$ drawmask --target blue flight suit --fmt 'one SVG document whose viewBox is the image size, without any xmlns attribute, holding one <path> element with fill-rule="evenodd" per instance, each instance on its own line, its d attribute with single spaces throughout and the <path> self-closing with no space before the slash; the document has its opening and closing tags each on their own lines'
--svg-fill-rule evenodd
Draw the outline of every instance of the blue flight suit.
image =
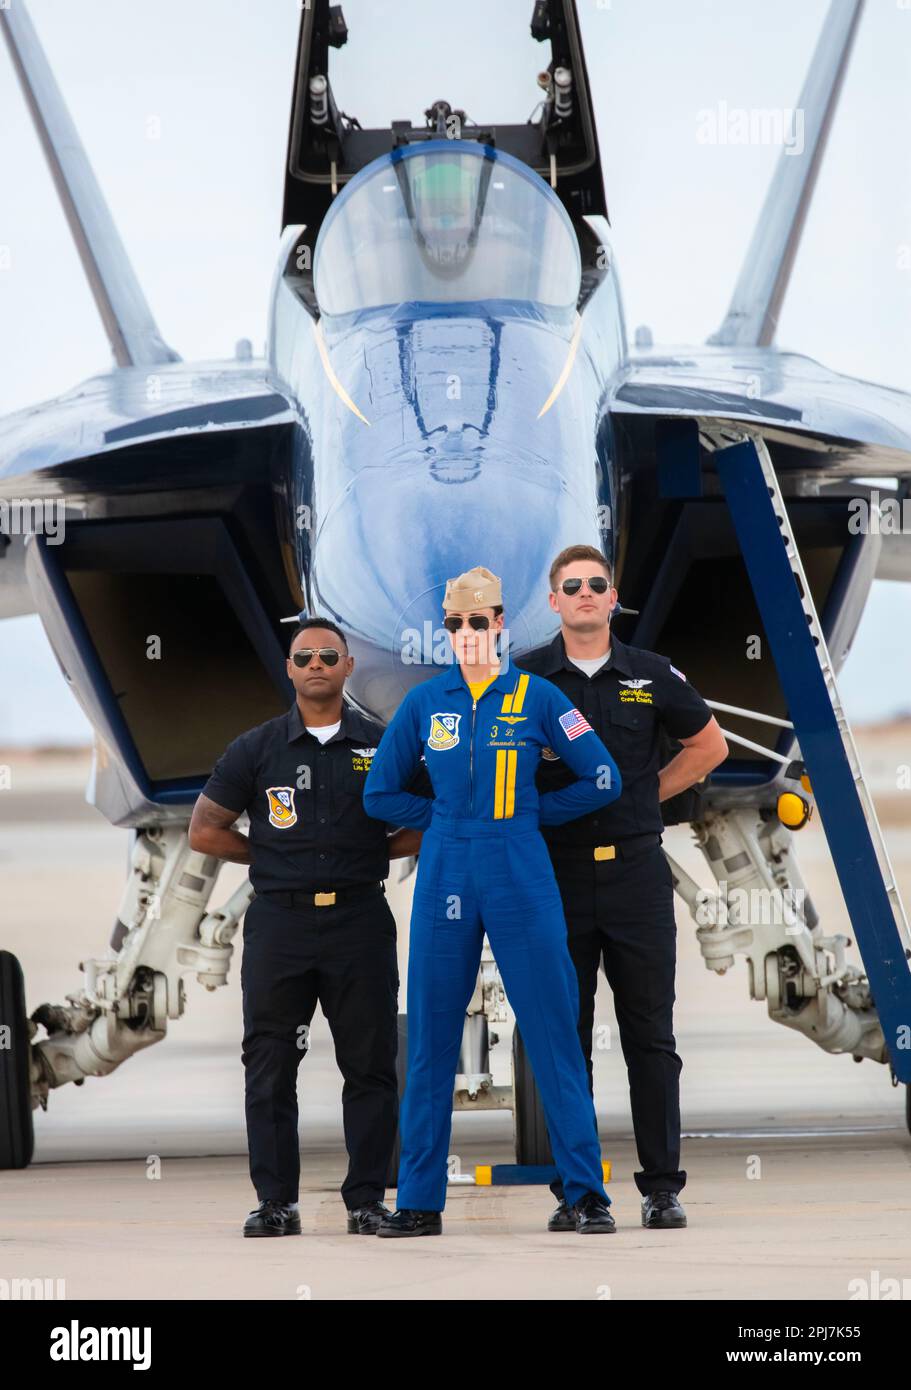
<svg viewBox="0 0 911 1390">
<path fill-rule="evenodd" d="M 555 1160 L 570 1206 L 590 1190 L 605 1196 L 595 1113 L 577 1029 L 579 993 L 559 890 L 539 824 L 559 824 L 608 804 L 621 794 L 621 777 L 607 748 L 559 688 L 547 679 L 515 670 L 499 675 L 475 701 L 458 664 L 409 691 L 383 736 L 364 784 L 364 805 L 368 815 L 394 824 L 424 829 L 413 902 L 408 973 L 408 1078 L 401 1116 L 402 1146 L 397 1203 L 399 1209 L 444 1210 L 453 1091 L 467 1006 L 475 987 L 485 930 L 525 1043 L 543 1103 Z M 580 780 L 539 797 L 534 781 L 543 748 L 556 753 Z M 435 792 L 433 801 L 404 791 L 423 755 Z"/>
</svg>

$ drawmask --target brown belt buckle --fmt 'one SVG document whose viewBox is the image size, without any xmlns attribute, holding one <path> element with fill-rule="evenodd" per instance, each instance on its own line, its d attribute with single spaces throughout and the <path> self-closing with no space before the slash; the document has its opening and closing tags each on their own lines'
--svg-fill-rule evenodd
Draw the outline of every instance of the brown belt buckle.
<svg viewBox="0 0 911 1390">
<path fill-rule="evenodd" d="M 593 855 L 595 861 L 603 861 L 614 860 L 616 857 L 616 845 L 609 845 L 605 846 L 594 846 Z"/>
<path fill-rule="evenodd" d="M 314 894 L 314 905 L 318 907 L 331 905 L 335 905 L 336 901 L 336 894 L 334 890 L 330 892 L 318 892 Z"/>
</svg>

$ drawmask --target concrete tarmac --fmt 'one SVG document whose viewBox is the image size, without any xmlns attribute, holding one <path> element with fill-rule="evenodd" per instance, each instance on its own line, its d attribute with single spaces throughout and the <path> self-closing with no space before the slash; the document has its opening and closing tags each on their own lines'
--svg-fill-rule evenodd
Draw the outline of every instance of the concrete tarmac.
<svg viewBox="0 0 911 1390">
<path fill-rule="evenodd" d="M 195 1299 L 848 1299 L 889 1278 L 911 1281 L 911 1143 L 906 1126 L 904 1087 L 892 1088 L 886 1068 L 823 1053 L 803 1037 L 770 1022 L 763 1004 L 750 1001 L 744 961 L 722 978 L 705 969 L 688 912 L 678 903 L 677 1042 L 684 1064 L 681 1080 L 688 1230 L 655 1233 L 641 1228 L 625 1070 L 608 988 L 602 977 L 597 1009 L 596 1101 L 618 1232 L 589 1240 L 543 1229 L 553 1204 L 547 1188 L 450 1185 L 442 1237 L 396 1242 L 347 1235 L 339 1186 L 345 1171 L 339 1076 L 325 1019 L 317 1012 L 310 1051 L 300 1069 L 302 1236 L 254 1242 L 241 1238 L 242 1219 L 256 1203 L 247 1168 L 240 1052 L 239 934 L 227 988 L 210 994 L 188 978 L 186 1014 L 170 1024 L 168 1038 L 110 1075 L 51 1093 L 47 1113 L 36 1112 L 36 1161 L 25 1171 L 0 1173 L 0 1279 L 62 1280 L 66 1298 Z M 126 868 L 127 834 L 109 827 L 81 798 L 86 766 L 77 758 L 45 763 L 23 757 L 13 760 L 12 788 L 0 794 L 0 864 L 5 912 L 0 946 L 17 953 L 25 971 L 29 1012 L 44 1000 L 60 1002 L 80 984 L 79 960 L 106 948 Z M 514 1161 L 511 1113 L 456 1114 L 450 1148 L 452 1169 L 469 1175 L 476 1164 Z M 800 834 L 801 864 L 827 930 L 851 933 L 821 829 L 815 822 Z M 911 825 L 894 814 L 884 830 L 906 903 L 911 899 Z M 685 829 L 667 835 L 667 849 L 707 885 L 707 872 Z M 410 887 L 389 881 L 398 919 L 403 1003 Z M 504 1027 L 492 1055 L 495 1082 L 509 1079 L 510 1030 Z M 226 897 L 243 875 L 229 865 L 218 882 L 216 901 Z"/>
</svg>

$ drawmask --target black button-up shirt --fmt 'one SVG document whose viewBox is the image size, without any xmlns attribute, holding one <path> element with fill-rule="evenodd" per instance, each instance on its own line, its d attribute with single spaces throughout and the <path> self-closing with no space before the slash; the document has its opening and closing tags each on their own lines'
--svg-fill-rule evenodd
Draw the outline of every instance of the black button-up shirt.
<svg viewBox="0 0 911 1390">
<path fill-rule="evenodd" d="M 593 813 L 558 826 L 541 827 L 548 845 L 594 846 L 634 835 L 664 831 L 658 793 L 658 771 L 668 760 L 669 740 L 692 737 L 704 727 L 713 714 L 703 699 L 666 657 L 624 644 L 611 634 L 609 662 L 590 677 L 567 658 L 562 632 L 552 642 L 516 660 L 516 666 L 552 680 L 580 710 L 614 757 L 622 776 L 623 790 L 618 800 Z M 557 789 L 573 778 L 560 759 L 548 759 L 545 752 L 536 775 L 539 792 Z"/>
<path fill-rule="evenodd" d="M 223 808 L 250 815 L 251 881 L 256 892 L 274 890 L 327 891 L 344 886 L 377 882 L 388 876 L 387 831 L 395 828 L 365 814 L 362 797 L 364 782 L 384 728 L 343 703 L 340 729 L 323 744 L 304 727 L 296 700 L 289 711 L 244 733 L 227 745 L 202 793 Z M 419 794 L 432 794 L 423 764 L 412 789 Z"/>
</svg>

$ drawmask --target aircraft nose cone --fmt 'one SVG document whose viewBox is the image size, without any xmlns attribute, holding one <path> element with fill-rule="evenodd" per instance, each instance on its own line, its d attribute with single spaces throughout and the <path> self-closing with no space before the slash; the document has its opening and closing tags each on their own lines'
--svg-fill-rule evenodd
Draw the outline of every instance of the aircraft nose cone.
<svg viewBox="0 0 911 1390">
<path fill-rule="evenodd" d="M 528 466 L 447 455 L 429 465 L 364 468 L 317 528 L 311 586 L 315 612 L 333 617 L 346 632 L 356 665 L 347 687 L 356 700 L 381 718 L 389 718 L 408 689 L 442 669 L 453 659 L 448 635 L 442 624 L 445 581 L 479 564 L 501 577 L 507 640 L 514 654 L 548 641 L 558 623 L 548 604 L 548 573 L 552 559 L 563 546 L 578 542 L 600 545 L 595 505 L 584 509 L 545 463 L 530 477 Z"/>
</svg>

